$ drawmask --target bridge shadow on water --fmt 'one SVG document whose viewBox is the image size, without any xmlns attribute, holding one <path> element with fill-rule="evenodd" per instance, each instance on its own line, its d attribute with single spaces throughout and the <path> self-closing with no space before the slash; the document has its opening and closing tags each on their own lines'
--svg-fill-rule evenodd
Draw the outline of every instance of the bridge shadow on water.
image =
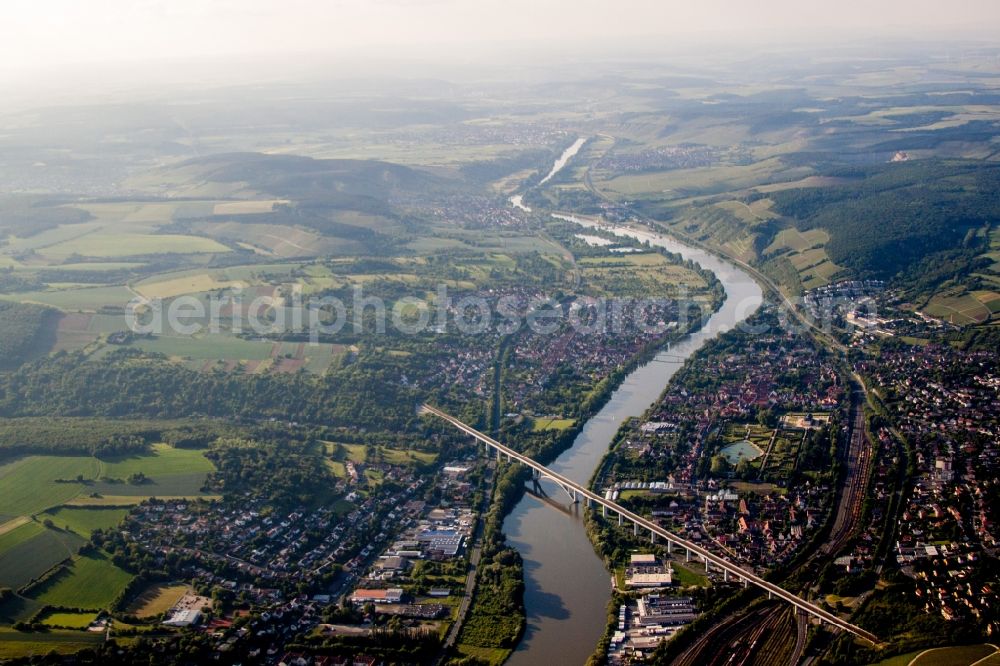
<svg viewBox="0 0 1000 666">
<path fill-rule="evenodd" d="M 565 498 L 565 493 L 561 498 L 557 499 L 549 495 L 541 484 L 536 482 L 527 484 L 525 488 L 526 495 L 531 497 L 537 500 L 543 504 L 567 516 L 577 519 L 581 519 L 580 506 L 579 502 L 575 504 Z"/>
</svg>

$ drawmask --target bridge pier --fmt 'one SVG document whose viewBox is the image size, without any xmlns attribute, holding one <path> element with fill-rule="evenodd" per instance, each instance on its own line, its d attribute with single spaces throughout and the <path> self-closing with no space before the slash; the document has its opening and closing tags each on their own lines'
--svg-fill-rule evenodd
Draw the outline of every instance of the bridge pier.
<svg viewBox="0 0 1000 666">
<path fill-rule="evenodd" d="M 706 574 L 710 574 L 711 572 L 710 566 L 710 562 L 707 557 L 705 559 L 704 557 L 705 570 Z"/>
<path fill-rule="evenodd" d="M 623 522 L 623 517 L 619 512 L 618 517 L 618 525 L 621 526 L 622 526 Z"/>
<path fill-rule="evenodd" d="M 607 517 L 607 507 L 603 505 L 602 506 L 602 517 Z"/>
<path fill-rule="evenodd" d="M 651 540 L 651 544 L 655 544 L 656 540 L 656 534 L 654 530 L 650 530 Z"/>
<path fill-rule="evenodd" d="M 691 553 L 690 549 L 686 549 L 686 560 L 685 560 L 688 564 L 691 560 Z"/>
<path fill-rule="evenodd" d="M 723 581 L 725 582 L 729 582 L 729 573 L 728 569 L 724 569 L 723 572 Z"/>
<path fill-rule="evenodd" d="M 633 523 L 634 531 L 634 536 L 638 536 L 639 531 L 639 527 L 638 523 Z"/>
<path fill-rule="evenodd" d="M 667 550 L 668 556 L 672 554 L 673 542 L 668 540 L 667 543 Z"/>
</svg>

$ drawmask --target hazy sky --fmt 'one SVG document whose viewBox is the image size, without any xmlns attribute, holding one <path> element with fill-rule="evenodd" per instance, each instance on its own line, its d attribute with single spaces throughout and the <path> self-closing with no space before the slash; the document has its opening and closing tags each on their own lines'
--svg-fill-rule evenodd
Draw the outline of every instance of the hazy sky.
<svg viewBox="0 0 1000 666">
<path fill-rule="evenodd" d="M 856 35 L 884 31 L 898 35 L 954 34 L 970 30 L 984 36 L 1000 33 L 1000 2 L 994 0 L 692 0 L 0 0 L 0 68 L 8 74 L 95 62 L 134 62 L 151 59 L 305 51 L 338 51 L 395 47 L 393 54 L 426 53 L 436 48 L 572 38 L 581 41 L 602 39 L 619 40 L 636 36 L 663 37 L 663 41 L 717 39 L 724 35 L 758 41 Z"/>
</svg>

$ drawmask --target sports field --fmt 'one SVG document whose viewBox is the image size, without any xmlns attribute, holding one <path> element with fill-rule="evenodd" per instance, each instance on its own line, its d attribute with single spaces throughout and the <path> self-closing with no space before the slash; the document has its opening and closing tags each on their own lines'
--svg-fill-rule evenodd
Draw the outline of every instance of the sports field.
<svg viewBox="0 0 1000 666">
<path fill-rule="evenodd" d="M 165 612 L 174 606 L 192 588 L 185 584 L 170 585 L 164 584 L 154 584 L 149 587 L 130 603 L 127 612 L 139 618 L 149 618 Z"/>
</svg>

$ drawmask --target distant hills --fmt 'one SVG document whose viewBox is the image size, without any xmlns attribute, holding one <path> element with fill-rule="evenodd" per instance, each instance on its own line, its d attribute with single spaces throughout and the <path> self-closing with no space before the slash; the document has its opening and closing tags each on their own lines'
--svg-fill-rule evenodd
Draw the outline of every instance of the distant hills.
<svg viewBox="0 0 1000 666">
<path fill-rule="evenodd" d="M 889 279 L 913 268 L 930 255 L 944 251 L 974 247 L 976 237 L 971 231 L 996 223 L 1000 218 L 1000 164 L 977 161 L 928 159 L 919 161 L 837 169 L 825 175 L 845 179 L 844 183 L 827 187 L 790 189 L 768 195 L 775 203 L 773 210 L 791 220 L 799 230 L 822 229 L 831 234 L 825 250 L 835 263 L 849 269 L 857 276 Z"/>
<path fill-rule="evenodd" d="M 450 179 L 422 170 L 382 161 L 345 159 L 315 159 L 301 156 L 252 153 L 228 153 L 193 159 L 155 170 L 133 184 L 140 188 L 156 182 L 159 196 L 195 198 L 207 196 L 223 196 L 236 199 L 273 198 L 278 201 L 272 210 L 235 214 L 218 213 L 178 222 L 178 227 L 215 237 L 213 224 L 226 224 L 225 233 L 230 237 L 240 235 L 231 227 L 235 223 L 250 232 L 255 229 L 272 229 L 276 226 L 306 228 L 326 236 L 346 240 L 352 251 L 379 252 L 387 241 L 419 231 L 429 206 L 468 187 L 461 179 Z M 322 250 L 328 252 L 332 249 L 325 245 Z"/>
<path fill-rule="evenodd" d="M 421 170 L 382 161 L 345 159 L 318 159 L 289 155 L 275 155 L 256 153 L 230 153 L 184 161 L 178 167 L 199 171 L 206 181 L 226 183 L 244 183 L 251 189 L 308 203 L 350 207 L 378 206 L 392 201 L 401 202 L 405 196 L 425 196 L 438 192 L 449 192 L 458 189 L 455 182 Z"/>
</svg>

